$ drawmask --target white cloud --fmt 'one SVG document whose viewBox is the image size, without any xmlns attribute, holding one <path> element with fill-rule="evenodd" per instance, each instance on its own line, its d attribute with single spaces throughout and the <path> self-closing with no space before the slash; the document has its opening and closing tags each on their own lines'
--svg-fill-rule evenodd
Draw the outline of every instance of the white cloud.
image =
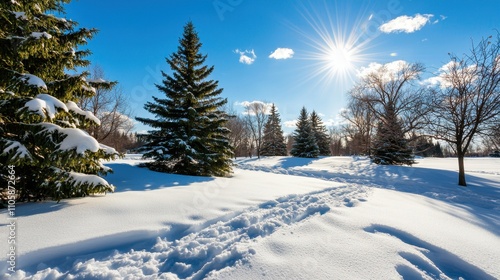
<svg viewBox="0 0 500 280">
<path fill-rule="evenodd" d="M 413 17 L 405 15 L 398 17 L 383 24 L 378 28 L 385 33 L 397 33 L 399 32 L 412 33 L 419 30 L 424 26 L 430 22 L 430 19 L 434 16 L 431 14 L 427 14 L 421 15 L 422 14 L 417 14 Z"/>
<path fill-rule="evenodd" d="M 390 62 L 386 64 L 382 64 L 374 62 L 370 63 L 367 67 L 361 67 L 358 71 L 358 76 L 361 77 L 365 77 L 369 75 L 370 74 L 378 72 L 382 67 L 386 67 L 389 73 L 390 72 L 394 72 L 401 68 L 402 67 L 407 64 L 407 62 L 403 60 L 395 60 L 397 61 Z"/>
<path fill-rule="evenodd" d="M 233 103 L 237 106 L 241 106 L 245 108 L 253 108 L 249 110 L 242 113 L 245 114 L 252 114 L 252 111 L 256 109 L 256 110 L 260 110 L 260 108 L 264 109 L 266 114 L 270 114 L 271 107 L 273 103 L 266 103 L 262 101 L 253 100 L 255 101 L 249 101 L 237 102 Z M 276 109 L 278 110 L 278 109 L 275 104 Z"/>
<path fill-rule="evenodd" d="M 440 19 L 436 19 L 433 23 L 434 24 L 436 24 L 440 22 L 441 21 L 445 20 L 447 17 L 443 15 L 440 15 Z"/>
<path fill-rule="evenodd" d="M 461 70 L 458 63 L 454 61 L 450 61 L 439 68 L 438 73 L 434 76 L 424 80 L 422 82 L 423 85 L 431 87 L 440 86 L 438 87 L 444 88 L 452 86 L 451 82 L 447 78 L 448 74 L 449 76 L 450 71 L 458 71 L 466 73 L 468 73 L 466 72 L 473 73 L 470 71 L 474 71 L 475 67 L 476 66 L 470 66 L 467 68 L 462 68 Z"/>
<path fill-rule="evenodd" d="M 292 49 L 288 48 L 277 48 L 270 56 L 269 54 L 269 58 L 280 59 L 288 59 L 293 57 L 294 53 L 294 52 Z"/>
<path fill-rule="evenodd" d="M 398 54 L 395 52 L 394 52 L 389 55 L 392 57 L 396 57 Z"/>
<path fill-rule="evenodd" d="M 382 78 L 383 82 L 388 82 L 392 80 L 402 68 L 408 66 L 408 62 L 401 60 L 398 60 L 384 64 L 374 62 L 370 63 L 367 67 L 361 67 L 358 71 L 357 75 L 361 78 L 364 78 L 373 73 L 382 74 Z M 382 72 L 380 71 L 384 68 Z"/>
<path fill-rule="evenodd" d="M 292 120 L 290 121 L 286 121 L 282 124 L 286 127 L 289 128 L 296 128 L 297 120 Z"/>
<path fill-rule="evenodd" d="M 253 64 L 257 57 L 254 50 L 253 49 L 249 51 L 248 50 L 242 51 L 241 51 L 238 49 L 237 48 L 234 52 L 240 55 L 239 62 L 248 65 Z"/>
</svg>

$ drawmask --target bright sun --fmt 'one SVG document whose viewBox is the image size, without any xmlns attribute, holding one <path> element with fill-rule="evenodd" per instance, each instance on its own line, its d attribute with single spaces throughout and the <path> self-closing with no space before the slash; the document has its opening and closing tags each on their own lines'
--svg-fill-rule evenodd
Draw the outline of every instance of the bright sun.
<svg viewBox="0 0 500 280">
<path fill-rule="evenodd" d="M 328 63 L 330 68 L 335 69 L 339 71 L 348 71 L 353 67 L 351 54 L 349 49 L 348 49 L 344 46 L 336 46 L 331 49 L 325 58 L 326 62 Z"/>
<path fill-rule="evenodd" d="M 327 6 L 325 6 L 321 13 L 317 10 L 311 7 L 307 8 L 304 6 L 302 15 L 309 25 L 313 32 L 300 29 L 295 29 L 305 37 L 305 43 L 311 47 L 311 51 L 306 51 L 303 58 L 307 60 L 311 61 L 309 75 L 308 79 L 319 78 L 319 82 L 327 85 L 333 83 L 344 85 L 348 85 L 355 81 L 357 73 L 356 68 L 362 63 L 369 61 L 370 55 L 366 53 L 370 39 L 363 35 L 363 27 L 366 23 L 366 19 L 370 20 L 368 16 L 359 15 L 354 21 L 348 24 L 349 14 L 338 15 L 335 16 L 336 21 L 334 22 Z M 346 10 L 337 8 L 337 11 Z"/>
</svg>

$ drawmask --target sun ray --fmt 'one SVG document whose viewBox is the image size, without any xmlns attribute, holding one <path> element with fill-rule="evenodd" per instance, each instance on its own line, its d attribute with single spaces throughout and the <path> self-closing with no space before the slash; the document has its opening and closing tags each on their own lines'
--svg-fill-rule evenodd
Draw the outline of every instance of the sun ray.
<svg viewBox="0 0 500 280">
<path fill-rule="evenodd" d="M 325 86 L 335 83 L 347 87 L 355 81 L 357 72 L 356 70 L 361 64 L 369 62 L 375 55 L 369 53 L 371 37 L 366 35 L 363 31 L 369 20 L 371 19 L 369 13 L 362 11 L 351 19 L 348 7 L 339 7 L 337 3 L 333 7 L 324 2 L 321 11 L 311 5 L 307 7 L 303 4 L 298 11 L 309 26 L 309 30 L 294 28 L 304 38 L 304 42 L 310 47 L 310 50 L 303 51 L 301 56 L 297 57 L 309 61 L 307 67 L 307 80 L 317 79 L 319 83 Z M 336 15 L 332 16 L 331 9 Z"/>
</svg>

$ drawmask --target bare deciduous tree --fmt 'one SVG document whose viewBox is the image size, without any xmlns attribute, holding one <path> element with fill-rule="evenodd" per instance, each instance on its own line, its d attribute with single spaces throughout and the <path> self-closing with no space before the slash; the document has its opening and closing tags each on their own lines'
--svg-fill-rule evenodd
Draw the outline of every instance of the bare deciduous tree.
<svg viewBox="0 0 500 280">
<path fill-rule="evenodd" d="M 412 131 L 423 128 L 426 125 L 424 116 L 430 111 L 427 95 L 428 91 L 418 83 L 421 74 L 425 69 L 423 65 L 419 63 L 409 63 L 402 61 L 396 61 L 391 63 L 379 66 L 366 73 L 350 92 L 351 97 L 357 102 L 364 103 L 359 109 L 367 108 L 373 115 L 379 121 L 383 120 L 388 112 L 394 110 L 394 112 L 402 122 L 403 126 L 403 133 L 406 134 Z"/>
<path fill-rule="evenodd" d="M 345 148 L 342 140 L 344 136 L 343 134 L 343 130 L 338 127 L 330 127 L 329 129 L 330 147 L 331 155 L 334 156 L 340 156 L 345 155 Z"/>
<path fill-rule="evenodd" d="M 485 137 L 483 143 L 486 149 L 490 150 L 500 151 L 500 120 L 499 120 L 497 125 L 493 125 L 491 128 L 489 133 Z M 500 112 L 496 115 L 500 116 Z"/>
<path fill-rule="evenodd" d="M 458 185 L 466 186 L 464 158 L 473 141 L 474 137 L 488 132 L 500 111 L 500 34 L 497 33 L 496 40 L 492 36 L 482 40 L 477 44 L 473 44 L 470 53 L 465 55 L 461 58 L 451 54 L 451 62 L 446 65 L 439 77 L 440 87 L 435 89 L 435 103 L 430 128 L 436 138 L 448 142 L 457 154 L 459 166 L 459 176 Z"/>
<path fill-rule="evenodd" d="M 88 129 L 89 134 L 101 143 L 111 146 L 120 151 L 124 151 L 127 147 L 127 141 L 133 141 L 129 135 L 134 125 L 130 115 L 131 114 L 128 102 L 121 90 L 116 88 L 117 82 L 109 82 L 104 79 L 104 72 L 100 66 L 94 66 L 92 69 L 91 78 L 88 82 L 95 90 L 95 95 L 89 98 L 84 98 L 80 100 L 78 105 L 83 109 L 92 112 L 101 122 L 101 124 L 92 126 Z"/>
<path fill-rule="evenodd" d="M 375 122 L 375 118 L 367 103 L 359 99 L 354 98 L 350 98 L 347 108 L 341 112 L 341 116 L 348 121 L 348 124 L 344 125 L 343 129 L 348 139 L 350 154 L 369 154 L 370 150 L 372 136 Z"/>
<path fill-rule="evenodd" d="M 250 132 L 253 140 L 258 158 L 260 158 L 260 153 L 262 145 L 264 127 L 266 123 L 268 118 L 269 108 L 269 104 L 259 101 L 254 101 L 249 103 L 245 107 L 245 121 Z"/>
<path fill-rule="evenodd" d="M 250 132 L 245 120 L 241 115 L 238 115 L 234 108 L 230 107 L 227 107 L 223 109 L 231 116 L 226 125 L 231 132 L 229 135 L 229 140 L 231 145 L 234 149 L 234 154 L 235 158 L 239 156 L 247 156 L 249 153 L 250 145 Z"/>
</svg>

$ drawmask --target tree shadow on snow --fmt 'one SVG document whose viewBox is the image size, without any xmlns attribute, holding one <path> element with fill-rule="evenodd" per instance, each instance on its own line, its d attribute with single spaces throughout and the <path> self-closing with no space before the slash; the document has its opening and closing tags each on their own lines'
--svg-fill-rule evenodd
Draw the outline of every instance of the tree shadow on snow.
<svg viewBox="0 0 500 280">
<path fill-rule="evenodd" d="M 115 192 L 136 191 L 149 191 L 159 189 L 189 185 L 195 183 L 208 182 L 214 180 L 214 177 L 192 176 L 182 175 L 165 173 L 152 171 L 144 167 L 144 168 L 132 165 L 120 163 L 109 163 L 105 165 L 113 170 L 113 173 L 106 175 L 105 179 L 116 187 Z"/>
<path fill-rule="evenodd" d="M 164 173 L 152 171 L 146 168 L 142 168 L 128 164 L 110 163 L 105 165 L 113 169 L 113 173 L 106 175 L 105 179 L 116 187 L 114 192 L 137 191 L 148 191 L 165 188 L 186 186 L 195 183 L 208 182 L 214 180 L 214 177 L 191 176 Z M 83 198 L 71 198 L 62 200 L 58 202 L 54 201 L 50 201 L 19 203 L 16 206 L 15 217 L 22 217 L 30 216 L 58 211 L 71 206 L 79 204 L 77 203 L 69 203 L 69 201 L 77 201 Z M 96 197 L 105 196 L 105 194 L 96 194 L 89 197 Z M 2 209 L 0 213 L 6 213 L 8 209 Z M 8 224 L 6 223 L 0 223 L 0 227 Z"/>
<path fill-rule="evenodd" d="M 52 201 L 33 202 L 21 203 L 17 203 L 15 210 L 15 217 L 23 217 L 30 216 L 47 213 L 58 211 L 68 207 L 72 206 L 72 204 L 68 203 L 68 199 L 60 202 Z M 0 226 L 8 225 L 6 223 L 2 223 Z M 2 213 L 8 209 L 3 209 Z M 71 200 L 79 199 L 80 198 L 75 198 Z"/>
<path fill-rule="evenodd" d="M 322 158 L 309 158 L 289 157 L 284 157 L 284 158 L 280 160 L 281 167 L 284 168 L 292 168 L 300 166 L 306 166 L 310 164 L 314 161 L 321 159 Z"/>
<path fill-rule="evenodd" d="M 396 166 L 375 166 L 375 174 L 378 187 L 384 188 L 421 195 L 448 203 L 454 206 L 465 210 L 478 219 L 472 221 L 477 225 L 487 229 L 498 236 L 500 236 L 500 192 L 500 182 L 496 180 L 491 180 L 482 176 L 475 176 L 472 172 L 466 173 L 467 187 L 458 186 L 458 172 L 454 171 L 418 167 Z M 439 209 L 452 215 L 457 215 L 453 209 L 445 208 L 439 206 L 435 204 Z"/>
<path fill-rule="evenodd" d="M 321 170 L 314 167 L 314 161 L 324 159 L 322 158 L 311 159 L 305 158 L 283 157 L 278 160 L 276 165 L 270 166 L 249 165 L 244 162 L 238 166 L 244 169 L 256 170 L 275 173 L 308 177 L 349 184 L 355 184 L 421 195 L 448 203 L 454 206 L 465 210 L 475 217 L 474 223 L 488 230 L 500 237 L 500 182 L 496 179 L 488 179 L 489 175 L 482 174 L 477 177 L 474 172 L 466 172 L 467 187 L 458 187 L 458 172 L 456 171 L 427 168 L 415 166 L 400 166 L 378 165 L 369 162 L 367 158 L 361 159 L 353 156 L 351 164 L 341 167 L 333 166 L 327 169 L 323 164 Z M 458 215 L 450 208 L 445 209 L 437 204 L 433 204 L 441 210 L 453 215 Z"/>
<path fill-rule="evenodd" d="M 422 240 L 406 232 L 388 226 L 380 225 L 372 225 L 363 229 L 368 233 L 388 235 L 410 246 L 411 248 L 421 252 L 423 256 L 418 255 L 410 252 L 399 252 L 399 255 L 411 265 L 401 264 L 396 267 L 396 269 L 403 279 L 422 279 L 422 275 L 430 276 L 435 279 L 441 279 L 443 275 L 452 279 L 496 279 L 480 268 L 462 259 L 458 256 L 444 249 Z"/>
<path fill-rule="evenodd" d="M 361 184 L 366 184 L 373 187 L 387 189 L 420 195 L 448 203 L 466 211 L 476 218 L 472 222 L 479 226 L 488 230 L 498 236 L 500 236 L 500 188 L 500 181 L 489 179 L 482 176 L 475 176 L 473 172 L 466 172 L 467 187 L 458 186 L 458 172 L 454 171 L 420 167 L 412 166 L 388 166 L 371 164 L 366 168 L 370 171 L 363 170 L 361 174 L 355 175 L 337 174 L 333 172 L 326 175 L 330 180 L 335 181 L 339 178 L 344 178 L 339 181 L 348 182 L 353 182 Z M 433 206 L 451 215 L 457 216 L 458 214 L 451 208 L 444 207 L 434 204 Z M 323 172 L 321 176 L 326 176 Z"/>
</svg>

